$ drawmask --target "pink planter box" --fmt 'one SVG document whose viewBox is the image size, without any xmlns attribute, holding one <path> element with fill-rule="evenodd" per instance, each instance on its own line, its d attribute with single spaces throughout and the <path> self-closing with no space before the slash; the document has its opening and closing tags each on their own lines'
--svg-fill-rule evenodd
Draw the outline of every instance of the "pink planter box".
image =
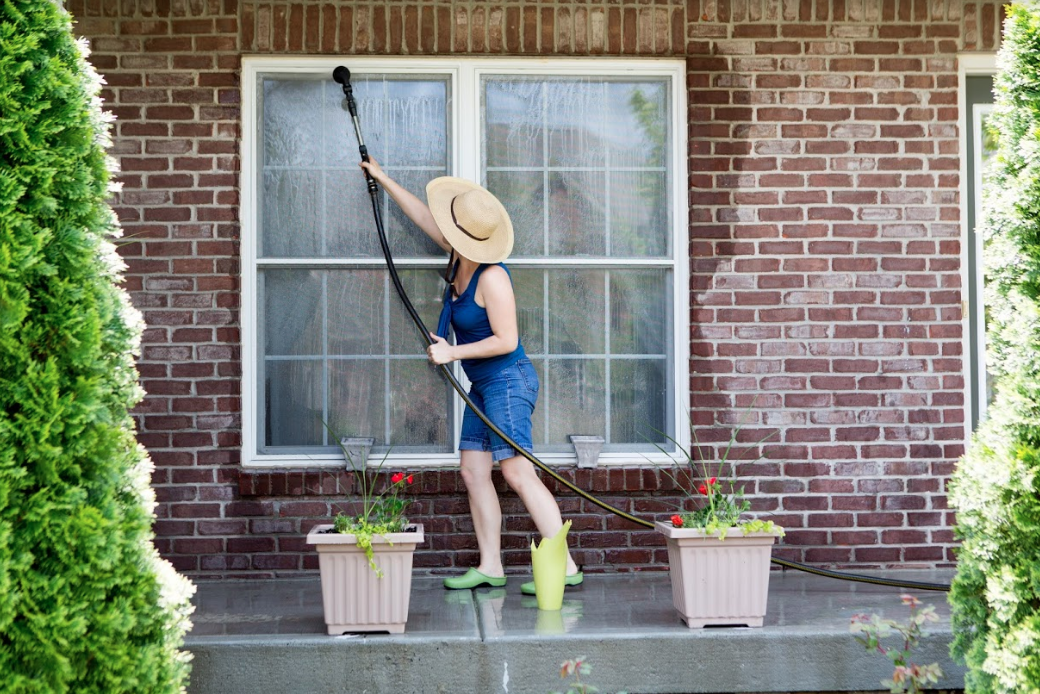
<svg viewBox="0 0 1040 694">
<path fill-rule="evenodd" d="M 767 605 L 771 550 L 776 538 L 774 533 L 758 532 L 745 536 L 736 528 L 730 528 L 724 541 L 695 528 L 681 529 L 658 521 L 655 526 L 666 537 L 674 607 L 690 628 L 699 628 L 710 625 L 742 625 L 752 627 L 762 627 Z"/>
<path fill-rule="evenodd" d="M 370 566 L 363 550 L 357 547 L 355 535 L 321 532 L 335 527 L 329 524 L 315 526 L 307 536 L 307 544 L 315 545 L 318 552 L 325 622 L 330 635 L 337 635 L 347 632 L 378 632 L 403 633 L 408 615 L 412 575 L 412 561 L 415 547 L 424 540 L 422 524 L 416 525 L 416 532 L 390 533 L 386 537 L 374 536 L 372 542 L 375 561 L 385 575 L 379 579 Z"/>
</svg>

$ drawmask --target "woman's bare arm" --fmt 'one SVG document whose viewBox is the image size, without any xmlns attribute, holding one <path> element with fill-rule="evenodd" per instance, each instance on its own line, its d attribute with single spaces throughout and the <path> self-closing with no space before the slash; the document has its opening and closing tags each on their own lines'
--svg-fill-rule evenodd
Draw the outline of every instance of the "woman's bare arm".
<svg viewBox="0 0 1040 694">
<path fill-rule="evenodd" d="M 367 171 L 371 177 L 378 182 L 410 219 L 440 247 L 446 251 L 451 251 L 450 246 L 437 225 L 427 205 L 416 196 L 404 188 L 385 173 L 374 159 L 370 157 L 369 162 L 361 162 L 360 166 Z"/>
</svg>

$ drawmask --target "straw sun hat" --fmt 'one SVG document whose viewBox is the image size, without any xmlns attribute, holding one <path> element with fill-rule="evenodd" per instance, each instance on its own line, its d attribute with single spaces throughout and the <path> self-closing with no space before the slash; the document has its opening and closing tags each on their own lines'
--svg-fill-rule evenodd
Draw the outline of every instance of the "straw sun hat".
<svg viewBox="0 0 1040 694">
<path fill-rule="evenodd" d="M 427 202 L 435 221 L 448 242 L 459 255 L 475 262 L 489 264 L 501 262 L 510 255 L 514 244 L 513 227 L 507 212 L 499 200 L 484 188 L 468 180 L 446 176 L 431 180 L 426 186 Z"/>
</svg>

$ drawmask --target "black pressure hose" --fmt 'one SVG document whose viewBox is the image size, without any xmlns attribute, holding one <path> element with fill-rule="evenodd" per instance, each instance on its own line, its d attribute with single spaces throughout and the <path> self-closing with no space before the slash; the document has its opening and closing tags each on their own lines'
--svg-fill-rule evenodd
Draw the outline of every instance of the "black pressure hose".
<svg viewBox="0 0 1040 694">
<path fill-rule="evenodd" d="M 643 527 L 654 528 L 654 523 L 639 518 L 598 499 L 560 475 L 514 441 L 493 422 L 487 416 L 474 402 L 446 365 L 439 365 L 439 370 L 471 410 L 497 435 L 545 473 L 584 499 L 605 510 Z M 364 172 L 380 244 L 390 276 L 397 293 L 426 346 L 433 343 L 430 333 L 407 295 L 395 267 L 386 236 L 378 196 L 378 185 L 365 169 Z M 771 562 L 783 567 L 832 578 L 872 584 L 932 591 L 950 591 L 950 585 L 926 582 L 904 581 L 822 569 L 791 561 L 771 557 Z M 333 80 L 342 85 L 346 102 L 352 121 L 362 161 L 369 161 L 369 155 L 362 136 L 356 105 L 350 81 L 350 70 L 344 66 L 337 66 L 333 72 Z"/>
</svg>

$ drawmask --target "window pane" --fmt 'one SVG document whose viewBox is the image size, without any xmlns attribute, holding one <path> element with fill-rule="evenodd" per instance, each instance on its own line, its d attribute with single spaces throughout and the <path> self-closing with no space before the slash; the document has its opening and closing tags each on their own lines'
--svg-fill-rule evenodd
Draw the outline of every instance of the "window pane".
<svg viewBox="0 0 1040 694">
<path fill-rule="evenodd" d="M 321 255 L 323 218 L 321 202 L 322 177 L 321 172 L 312 170 L 275 169 L 263 172 L 261 231 L 258 254 L 267 257 L 315 257 Z"/>
<path fill-rule="evenodd" d="M 423 357 L 419 359 L 398 359 L 390 362 L 391 383 L 390 394 L 391 423 L 389 445 L 396 446 L 407 445 L 409 452 L 448 453 L 453 451 L 456 442 L 451 438 L 454 428 L 452 424 L 452 399 L 454 392 L 446 380 Z"/>
<path fill-rule="evenodd" d="M 665 167 L 669 144 L 668 119 L 668 96 L 666 84 L 663 80 L 648 80 L 636 83 L 622 82 L 607 82 L 607 87 L 605 131 L 611 143 L 610 150 L 611 165 L 617 167 Z"/>
<path fill-rule="evenodd" d="M 615 359 L 610 362 L 611 374 L 611 424 L 610 441 L 614 444 L 638 444 L 645 447 L 649 442 L 665 443 L 666 439 L 659 431 L 673 435 L 669 423 L 671 419 L 668 412 L 669 371 L 666 359 Z"/>
<path fill-rule="evenodd" d="M 267 425 L 264 439 L 267 446 L 283 447 L 292 446 L 314 446 L 323 444 L 324 430 L 322 423 L 324 417 L 323 404 L 322 362 L 318 360 L 296 361 L 268 360 L 264 365 L 265 380 L 264 414 Z"/>
<path fill-rule="evenodd" d="M 337 437 L 373 437 L 376 445 L 386 445 L 385 424 L 386 420 L 385 361 L 381 359 L 332 359 L 328 365 L 329 388 L 328 419 L 330 428 Z M 329 444 L 335 446 L 337 442 L 329 440 Z"/>
<path fill-rule="evenodd" d="M 385 350 L 385 322 L 384 301 L 386 272 L 381 270 L 344 270 L 328 272 L 328 354 L 333 357 L 383 354 Z"/>
<path fill-rule="evenodd" d="M 606 435 L 605 417 L 606 390 L 605 386 L 604 359 L 557 359 L 548 361 L 546 367 L 547 377 L 539 398 L 539 407 L 543 409 L 547 444 L 570 444 L 569 434 Z"/>
<path fill-rule="evenodd" d="M 605 350 L 605 297 L 604 272 L 596 270 L 555 270 L 549 272 L 549 353 L 554 354 L 603 354 Z"/>
<path fill-rule="evenodd" d="M 387 197 L 383 196 L 385 227 L 392 255 L 396 258 L 409 257 L 433 257 L 447 259 L 447 254 L 417 226 L 411 222 L 399 206 Z M 445 170 L 412 170 L 387 167 L 387 173 L 406 189 L 414 194 L 421 200 L 426 200 L 425 189 L 427 183 L 434 178 L 445 175 Z M 368 234 L 373 240 L 377 238 L 370 210 L 367 226 L 362 226 L 362 233 Z"/>
<path fill-rule="evenodd" d="M 624 257 L 663 257 L 671 254 L 669 241 L 670 215 L 667 200 L 666 175 L 662 172 L 626 172 L 612 172 L 610 183 L 610 255 Z"/>
<path fill-rule="evenodd" d="M 586 77 L 523 77 L 510 75 L 483 77 L 484 166 L 487 186 L 501 198 L 514 219 L 517 235 L 515 258 L 546 256 L 559 257 L 669 257 L 670 222 L 667 162 L 670 142 L 667 81 L 653 78 L 638 82 Z"/>
<path fill-rule="evenodd" d="M 483 92 L 484 106 L 483 110 L 485 163 L 487 167 L 540 167 L 544 165 L 544 99 L 542 82 L 513 78 L 496 78 L 486 80 Z"/>
<path fill-rule="evenodd" d="M 323 352 L 324 335 L 322 322 L 324 313 L 322 284 L 323 272 L 313 270 L 268 270 L 259 272 L 261 316 L 265 355 L 320 356 Z"/>
<path fill-rule="evenodd" d="M 346 258 L 378 258 L 382 255 L 375 227 L 370 197 L 362 176 L 351 171 L 333 170 L 326 172 L 324 204 L 326 220 L 325 226 L 327 235 L 326 248 L 329 257 Z"/>
<path fill-rule="evenodd" d="M 553 172 L 549 173 L 549 210 L 550 256 L 604 256 L 606 251 L 605 200 L 606 174 L 602 172 Z"/>
<path fill-rule="evenodd" d="M 610 342 L 610 353 L 615 354 L 666 355 L 671 351 L 669 346 L 672 332 L 672 290 L 669 272 L 661 270 L 615 270 L 610 273 Z"/>
<path fill-rule="evenodd" d="M 321 158 L 322 126 L 322 82 L 289 78 L 285 79 L 264 79 L 262 81 L 263 159 L 263 167 L 316 166 Z"/>
<path fill-rule="evenodd" d="M 398 273 L 405 290 L 426 326 L 431 332 L 436 330 L 442 306 L 443 291 L 446 287 L 441 274 L 441 270 L 407 270 L 399 269 Z M 393 355 L 413 355 L 425 353 L 425 343 L 392 286 L 390 286 L 390 350 Z M 441 378 L 434 373 L 435 378 Z"/>
<path fill-rule="evenodd" d="M 541 270 L 510 269 L 517 309 L 518 329 L 520 340 L 528 354 L 545 354 L 548 348 L 545 342 L 545 272 Z"/>
<path fill-rule="evenodd" d="M 522 257 L 541 256 L 545 254 L 545 226 L 544 177 L 542 172 L 516 171 L 487 171 L 486 188 L 498 197 L 508 212 L 514 228 L 514 245 L 512 257 Z"/>
<path fill-rule="evenodd" d="M 549 167 L 604 167 L 607 163 L 606 157 L 607 143 L 604 118 L 605 84 L 599 81 L 591 82 L 581 78 L 546 81 L 546 124 L 549 140 Z"/>
</svg>

